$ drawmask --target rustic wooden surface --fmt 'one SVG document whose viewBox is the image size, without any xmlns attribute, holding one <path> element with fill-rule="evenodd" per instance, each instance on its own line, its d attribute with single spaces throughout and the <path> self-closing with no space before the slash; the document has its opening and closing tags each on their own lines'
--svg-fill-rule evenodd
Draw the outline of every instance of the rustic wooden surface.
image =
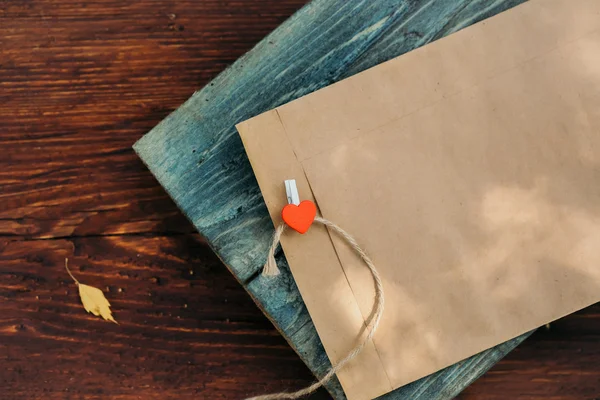
<svg viewBox="0 0 600 400">
<path fill-rule="evenodd" d="M 217 254 L 314 374 L 320 378 L 332 367 L 282 252 L 277 257 L 281 274 L 275 279 L 260 275 L 274 231 L 273 226 L 235 125 L 249 118 L 424 45 L 521 3 L 524 0 L 467 0 L 416 2 L 400 0 L 380 0 L 372 3 L 359 0 L 313 0 L 261 41 L 257 45 L 189 99 L 136 143 L 134 149 L 178 206 Z M 529 334 L 525 334 L 384 395 L 377 400 L 448 400 L 455 397 L 525 339 Z M 334 378 L 324 384 L 335 400 L 346 400 L 340 383 Z"/>
<path fill-rule="evenodd" d="M 18 1 L 0 1 L 0 362 L 0 391 L 2 399 L 67 399 L 92 398 L 135 399 L 167 398 L 238 399 L 253 393 L 298 387 L 313 379 L 306 368 L 194 230 L 131 150 L 131 145 L 192 94 L 300 7 L 304 1 L 285 0 L 232 2 L 138 1 Z M 592 399 L 600 397 L 600 307 L 595 306 L 560 321 L 535 334 L 460 396 L 464 399 Z M 85 313 L 62 263 L 67 255 L 79 280 L 104 289 L 120 325 L 109 324 Z M 323 391 L 315 398 L 328 398 Z"/>
</svg>

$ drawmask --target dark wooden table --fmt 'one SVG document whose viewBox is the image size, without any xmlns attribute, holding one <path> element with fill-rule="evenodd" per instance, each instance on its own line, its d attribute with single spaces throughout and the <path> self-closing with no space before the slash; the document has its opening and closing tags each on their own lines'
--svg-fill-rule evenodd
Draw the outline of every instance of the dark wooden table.
<svg viewBox="0 0 600 400">
<path fill-rule="evenodd" d="M 305 0 L 185 1 L 138 1 L 0 0 L 0 399 L 68 399 L 91 398 L 132 399 L 239 399 L 251 394 L 299 387 L 312 381 L 310 373 L 181 214 L 132 151 L 130 145 L 302 5 Z M 539 331 L 462 395 L 460 399 L 600 399 L 600 305 L 595 306 L 559 321 Z M 119 326 L 84 313 L 76 288 L 64 270 L 64 258 L 69 256 L 75 275 L 83 282 L 103 289 L 113 308 Z M 323 391 L 314 398 L 328 398 Z"/>
</svg>

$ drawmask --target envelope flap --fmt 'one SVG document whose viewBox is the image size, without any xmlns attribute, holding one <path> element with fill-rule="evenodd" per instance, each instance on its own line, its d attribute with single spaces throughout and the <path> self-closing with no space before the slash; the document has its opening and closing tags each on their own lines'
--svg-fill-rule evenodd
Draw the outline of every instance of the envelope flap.
<svg viewBox="0 0 600 400">
<path fill-rule="evenodd" d="M 345 356 L 358 342 L 360 333 L 365 334 L 365 322 L 351 289 L 328 232 L 324 227 L 314 224 L 305 236 L 289 230 L 281 237 L 281 244 L 301 294 L 310 313 L 318 333 L 333 364 Z M 271 217 L 275 224 L 281 223 L 281 210 L 287 204 L 284 183 L 285 179 L 295 179 L 302 200 L 315 200 L 308 180 L 287 136 L 277 110 L 273 110 L 239 124 L 237 128 L 243 141 Z M 391 386 L 377 350 L 371 341 L 362 353 L 337 375 L 349 399 L 362 399 L 373 398 L 392 390 Z"/>
</svg>

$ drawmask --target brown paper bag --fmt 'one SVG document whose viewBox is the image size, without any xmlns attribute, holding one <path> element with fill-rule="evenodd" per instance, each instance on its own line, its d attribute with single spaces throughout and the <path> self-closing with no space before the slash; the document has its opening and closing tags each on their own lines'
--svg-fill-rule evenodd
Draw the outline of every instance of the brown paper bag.
<svg viewBox="0 0 600 400">
<path fill-rule="evenodd" d="M 284 179 L 296 179 L 302 199 L 315 200 L 322 215 L 352 233 L 372 257 L 383 278 L 387 308 L 375 337 L 363 353 L 338 375 L 349 399 L 371 399 L 600 300 L 600 0 L 534 0 L 386 63 L 240 124 L 238 128 L 275 225 L 281 224 L 280 212 L 286 201 Z M 368 270 L 344 243 L 321 226 L 313 226 L 305 236 L 289 231 L 281 240 L 289 265 L 328 354 L 334 363 L 353 347 L 372 310 L 374 289 Z"/>
</svg>

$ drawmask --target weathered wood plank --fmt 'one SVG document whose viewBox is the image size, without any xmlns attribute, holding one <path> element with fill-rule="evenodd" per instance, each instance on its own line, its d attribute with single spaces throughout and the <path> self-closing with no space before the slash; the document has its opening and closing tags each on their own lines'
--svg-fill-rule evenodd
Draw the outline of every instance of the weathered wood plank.
<svg viewBox="0 0 600 400">
<path fill-rule="evenodd" d="M 256 273 L 263 263 L 273 228 L 241 143 L 234 127 L 236 123 L 423 45 L 522 2 L 524 0 L 498 0 L 409 2 L 400 0 L 387 0 L 379 2 L 315 0 L 296 14 L 162 122 L 133 147 L 170 195 L 283 334 L 317 376 L 321 375 L 329 364 L 282 255 L 278 258 L 284 272 L 281 278 L 267 282 Z M 522 336 L 397 391 L 385 398 L 404 398 L 439 399 L 452 397 L 497 361 L 528 335 Z M 343 397 L 339 384 L 334 382 L 328 387 L 337 399 Z"/>
</svg>

